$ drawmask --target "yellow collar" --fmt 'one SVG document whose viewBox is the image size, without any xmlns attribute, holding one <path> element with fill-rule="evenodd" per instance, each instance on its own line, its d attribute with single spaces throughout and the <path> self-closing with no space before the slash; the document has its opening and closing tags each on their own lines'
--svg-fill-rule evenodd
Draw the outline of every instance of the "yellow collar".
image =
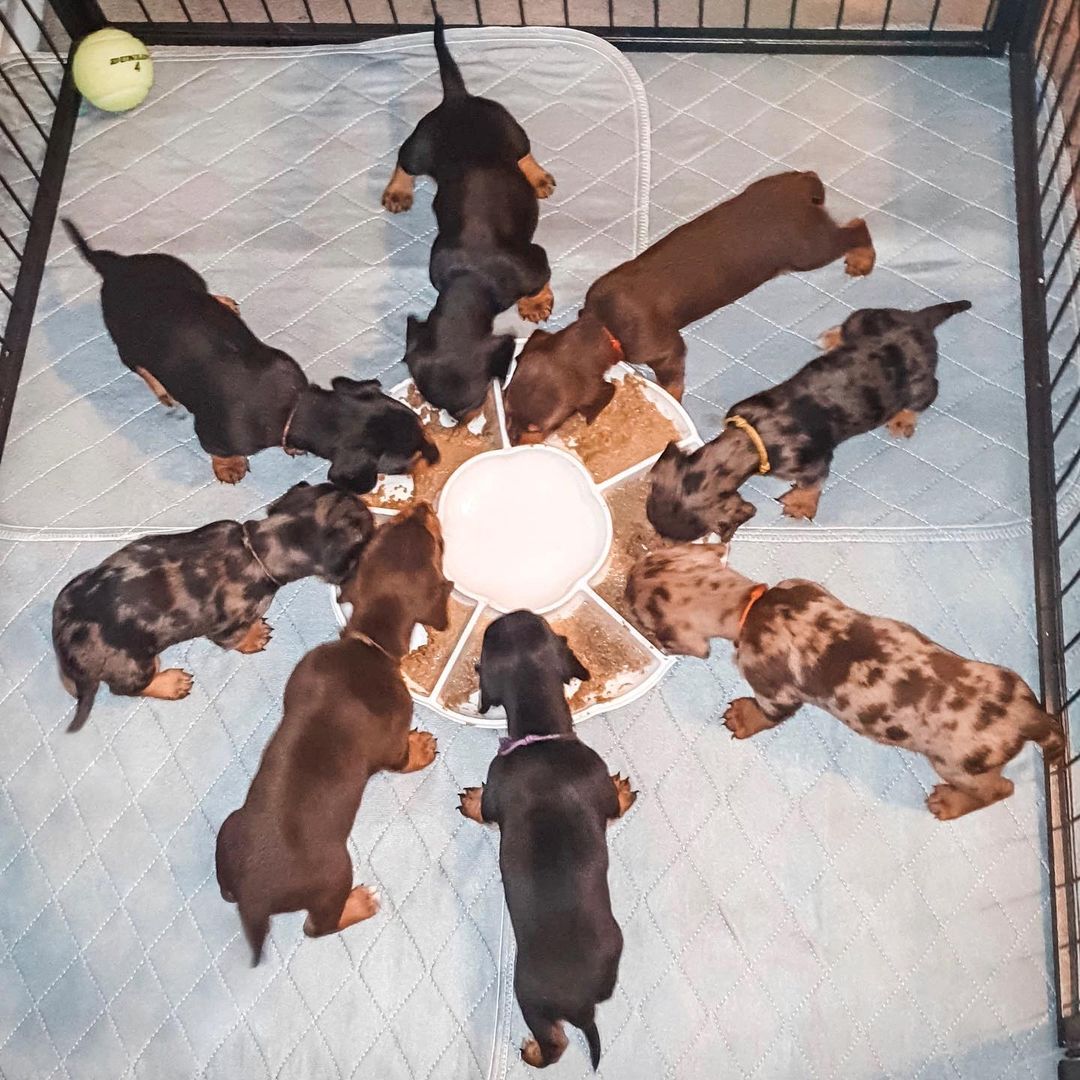
<svg viewBox="0 0 1080 1080">
<path fill-rule="evenodd" d="M 768 474 L 771 468 L 767 449 L 761 437 L 754 427 L 742 416 L 733 415 L 726 418 L 725 424 L 735 426 L 746 434 L 754 446 L 759 456 L 759 465 L 758 472 L 762 475 Z"/>
</svg>

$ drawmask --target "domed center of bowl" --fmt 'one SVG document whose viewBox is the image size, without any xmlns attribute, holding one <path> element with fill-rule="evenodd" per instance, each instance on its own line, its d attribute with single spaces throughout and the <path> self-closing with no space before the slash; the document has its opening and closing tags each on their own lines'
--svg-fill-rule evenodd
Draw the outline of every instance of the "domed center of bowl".
<svg viewBox="0 0 1080 1080">
<path fill-rule="evenodd" d="M 469 459 L 451 476 L 439 496 L 438 511 L 445 543 L 444 572 L 464 594 L 506 612 L 520 608 L 541 612 L 558 606 L 601 568 L 611 543 L 612 525 L 608 508 L 585 468 L 566 452 L 544 445 L 488 452 Z"/>
</svg>

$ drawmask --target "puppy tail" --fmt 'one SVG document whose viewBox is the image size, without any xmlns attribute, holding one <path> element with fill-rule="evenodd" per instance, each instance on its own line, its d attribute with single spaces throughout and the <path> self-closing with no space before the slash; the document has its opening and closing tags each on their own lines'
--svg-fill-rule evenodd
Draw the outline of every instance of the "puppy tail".
<svg viewBox="0 0 1080 1080">
<path fill-rule="evenodd" d="M 955 315 L 968 310 L 972 307 L 972 302 L 965 300 L 934 305 L 923 309 L 919 313 L 931 331 L 935 329 L 945 321 Z"/>
<path fill-rule="evenodd" d="M 116 253 L 105 250 L 95 250 L 91 248 L 82 234 L 70 219 L 62 218 L 62 223 L 68 235 L 86 261 L 103 276 L 115 261 L 120 258 Z"/>
<path fill-rule="evenodd" d="M 96 697 L 100 683 L 95 681 L 76 684 L 76 693 L 77 703 L 74 716 L 68 726 L 67 731 L 70 733 L 79 731 L 84 725 L 88 718 Z"/>
<path fill-rule="evenodd" d="M 439 70 L 443 88 L 444 98 L 467 95 L 468 93 L 458 66 L 450 54 L 446 43 L 444 31 L 444 21 L 441 15 L 436 15 L 434 27 L 434 46 L 438 60 Z"/>
<path fill-rule="evenodd" d="M 601 1046 L 599 1034 L 594 1019 L 581 1028 L 589 1046 L 590 1058 L 593 1071 L 597 1071 L 601 1056 Z"/>
<path fill-rule="evenodd" d="M 269 914 L 263 910 L 254 910 L 245 904 L 241 898 L 238 903 L 240 919 L 245 936 L 252 950 L 252 967 L 257 966 L 261 959 L 264 943 L 269 931 L 270 923 Z"/>
</svg>

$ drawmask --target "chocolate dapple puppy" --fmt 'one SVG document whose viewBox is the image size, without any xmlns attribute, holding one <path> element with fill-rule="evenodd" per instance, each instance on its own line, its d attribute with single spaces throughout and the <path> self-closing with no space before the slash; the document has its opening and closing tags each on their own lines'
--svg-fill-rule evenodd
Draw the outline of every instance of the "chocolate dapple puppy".
<svg viewBox="0 0 1080 1080">
<path fill-rule="evenodd" d="M 787 172 L 757 180 L 739 194 L 671 232 L 635 258 L 608 272 L 589 288 L 578 320 L 554 334 L 534 330 L 520 355 L 506 394 L 507 423 L 512 442 L 540 442 L 577 411 L 590 423 L 610 401 L 614 391 L 603 375 L 618 360 L 651 367 L 662 387 L 678 399 L 683 395 L 686 346 L 680 330 L 786 272 L 816 270 L 843 256 L 849 275 L 866 275 L 873 269 L 875 255 L 868 229 L 861 218 L 838 226 L 824 208 L 825 189 L 813 172 Z"/>
<path fill-rule="evenodd" d="M 70 220 L 63 223 L 82 256 L 103 276 L 101 298 L 104 321 L 123 363 L 140 376 L 163 405 L 172 406 L 178 401 L 192 414 L 199 443 L 210 456 L 215 478 L 226 483 L 238 483 L 248 471 L 248 455 L 277 446 L 291 454 L 310 452 L 331 462 L 327 479 L 345 490 L 361 494 L 375 487 L 379 473 L 404 474 L 422 460 L 437 463 L 440 454 L 410 407 L 382 393 L 378 381 L 334 377 L 329 391 L 309 383 L 300 366 L 289 355 L 258 340 L 240 317 L 233 301 L 210 294 L 202 277 L 179 259 L 165 254 L 123 255 L 90 247 Z"/>
<path fill-rule="evenodd" d="M 668 651 L 707 656 L 711 637 L 734 641 L 736 664 L 755 696 L 735 699 L 725 712 L 725 723 L 736 739 L 744 739 L 779 725 L 807 703 L 827 711 L 860 735 L 925 755 L 942 781 L 927 798 L 928 809 L 940 820 L 950 820 L 1011 796 L 1014 786 L 1001 772 L 1029 740 L 1039 744 L 1048 763 L 1059 760 L 1065 745 L 1061 723 L 1042 709 L 1030 687 L 1010 669 L 963 658 L 937 644 L 906 623 L 860 613 L 813 582 L 792 578 L 769 588 L 708 559 L 700 546 L 684 545 L 645 556 L 632 570 L 628 587 L 636 622 Z"/>
<path fill-rule="evenodd" d="M 171 645 L 205 636 L 223 648 L 250 654 L 264 649 L 272 631 L 263 617 L 280 586 L 312 575 L 338 585 L 355 570 L 358 558 L 374 527 L 370 512 L 359 499 L 326 483 L 313 487 L 300 482 L 269 506 L 265 520 L 216 522 L 188 532 L 146 536 L 127 545 L 95 567 L 78 575 L 62 589 L 54 605 L 52 637 L 62 679 L 78 702 L 69 732 L 83 727 L 102 682 L 115 694 L 174 700 L 188 696 L 192 676 L 178 668 L 159 670 L 159 654 Z"/>
<path fill-rule="evenodd" d="M 911 437 L 919 414 L 931 405 L 938 394 L 936 326 L 972 305 L 965 300 L 917 310 L 865 309 L 854 313 L 840 326 L 821 335 L 828 350 L 780 385 L 741 401 L 730 410 L 721 435 L 689 454 L 671 442 L 652 469 L 646 510 L 649 521 L 663 537 L 686 542 L 716 531 L 725 542 L 757 512 L 737 491 L 755 472 L 794 482 L 793 488 L 779 498 L 787 517 L 813 519 L 835 450 L 842 442 L 883 425 L 896 436 Z"/>
<path fill-rule="evenodd" d="M 267 746 L 243 806 L 225 820 L 218 835 L 216 865 L 222 898 L 238 905 L 242 925 L 257 965 L 273 914 L 306 909 L 305 935 L 320 936 L 340 931 L 378 912 L 378 897 L 370 888 L 353 885 L 353 869 L 347 843 L 368 780 L 378 771 L 412 772 L 429 766 L 437 755 L 434 735 L 410 728 L 414 706 L 399 668 L 417 621 L 439 630 L 448 627 L 448 598 L 453 585 L 441 574 L 442 540 L 436 516 L 423 502 L 378 529 L 341 597 L 354 609 L 339 640 L 318 646 L 300 661 L 285 687 L 283 719 Z"/>
<path fill-rule="evenodd" d="M 438 187 L 433 204 L 439 230 L 430 255 L 429 276 L 440 297 L 425 322 L 409 315 L 405 361 L 420 393 L 432 404 L 465 421 L 482 406 L 492 380 L 505 378 L 516 345 L 512 335 L 492 336 L 493 317 L 516 303 L 520 316 L 535 323 L 550 316 L 553 301 L 547 252 L 532 241 L 539 219 L 537 198 L 547 198 L 556 184 L 534 160 L 526 133 L 501 103 L 469 94 L 456 64 L 446 47 L 442 17 L 435 17 L 434 40 L 444 94 L 443 103 L 425 116 L 402 146 L 395 170 L 383 196 L 383 206 L 395 214 L 412 206 L 414 176 L 431 175 Z"/>
<path fill-rule="evenodd" d="M 460 796 L 460 813 L 479 823 L 497 824 L 500 829 L 500 863 L 506 899 L 518 947 L 513 986 L 525 1021 L 533 1035 L 521 1048 L 527 1064 L 542 1068 L 559 1060 L 567 1045 L 564 1020 L 584 1031 L 594 1070 L 602 1053 L 595 1021 L 595 1006 L 613 995 L 623 943 L 621 931 L 612 913 L 608 884 L 607 824 L 624 814 L 637 798 L 627 779 L 609 775 L 601 757 L 576 737 L 563 684 L 590 676 L 563 638 L 555 634 L 540 616 L 520 610 L 494 621 L 485 632 L 479 668 L 482 713 L 500 704 L 506 709 L 508 737 L 502 740 L 484 786 L 466 789 Z"/>
</svg>

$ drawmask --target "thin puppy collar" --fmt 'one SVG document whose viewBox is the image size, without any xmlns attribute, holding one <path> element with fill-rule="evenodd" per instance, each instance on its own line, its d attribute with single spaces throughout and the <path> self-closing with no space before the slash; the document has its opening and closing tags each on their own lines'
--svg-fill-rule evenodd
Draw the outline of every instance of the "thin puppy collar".
<svg viewBox="0 0 1080 1080">
<path fill-rule="evenodd" d="M 383 646 L 368 635 L 361 631 L 353 629 L 346 629 L 344 636 L 350 637 L 379 651 L 393 663 L 397 665 L 400 661 L 387 651 Z"/>
<path fill-rule="evenodd" d="M 746 434 L 756 449 L 759 459 L 758 473 L 762 475 L 768 474 L 771 468 L 767 449 L 763 440 L 757 431 L 744 417 L 736 415 L 726 417 L 725 424 L 734 426 Z"/>
<path fill-rule="evenodd" d="M 244 546 L 267 578 L 278 588 L 282 588 L 282 583 L 277 580 L 269 571 L 255 549 L 248 532 L 248 523 L 244 521 L 241 525 L 241 533 L 242 541 Z"/>
<path fill-rule="evenodd" d="M 577 738 L 574 732 L 568 733 L 538 734 L 531 734 L 515 740 L 506 737 L 499 739 L 498 756 L 507 756 L 515 750 L 535 743 L 566 738 Z"/>
<path fill-rule="evenodd" d="M 281 447 L 286 453 L 290 452 L 287 442 L 290 429 L 299 406 L 300 397 L 298 396 L 291 409 L 284 425 L 281 440 Z"/>
<path fill-rule="evenodd" d="M 735 642 L 739 640 L 749 615 L 756 602 L 761 598 L 768 589 L 767 584 L 761 583 L 756 585 L 752 588 L 748 599 L 739 619 Z"/>
<path fill-rule="evenodd" d="M 625 352 L 621 343 L 618 339 L 605 325 L 601 325 L 602 330 L 616 357 L 616 362 L 620 362 L 625 360 Z"/>
</svg>

